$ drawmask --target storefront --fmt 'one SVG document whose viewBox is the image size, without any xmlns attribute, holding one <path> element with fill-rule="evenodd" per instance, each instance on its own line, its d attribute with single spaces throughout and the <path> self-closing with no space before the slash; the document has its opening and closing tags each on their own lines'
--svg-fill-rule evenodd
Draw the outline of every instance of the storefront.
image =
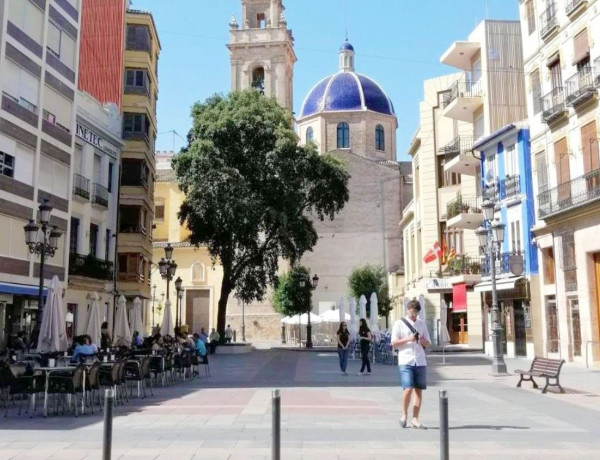
<svg viewBox="0 0 600 460">
<path fill-rule="evenodd" d="M 39 287 L 37 286 L 15 284 L 0 282 L 0 349 L 3 349 L 10 345 L 12 339 L 21 331 L 25 333 L 27 341 L 30 337 L 36 322 L 38 310 L 38 299 Z M 43 294 L 45 300 L 46 289 L 44 288 Z"/>
</svg>

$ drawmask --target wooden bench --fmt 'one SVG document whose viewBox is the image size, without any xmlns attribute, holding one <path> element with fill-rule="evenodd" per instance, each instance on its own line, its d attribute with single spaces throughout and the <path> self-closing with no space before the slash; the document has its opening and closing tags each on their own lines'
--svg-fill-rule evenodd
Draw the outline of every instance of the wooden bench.
<svg viewBox="0 0 600 460">
<path fill-rule="evenodd" d="M 533 387 L 537 389 L 538 387 L 537 383 L 534 381 L 533 377 L 540 377 L 546 379 L 546 384 L 541 393 L 546 393 L 548 386 L 556 386 L 560 389 L 561 393 L 565 392 L 559 382 L 559 376 L 562 366 L 565 362 L 565 360 L 536 357 L 532 361 L 531 368 L 527 371 L 518 369 L 514 371 L 521 376 L 517 386 L 517 387 L 521 387 L 521 383 L 524 381 L 530 381 L 533 383 Z M 550 379 L 556 380 L 556 383 L 550 384 Z M 524 377 L 528 375 L 528 379 Z"/>
</svg>

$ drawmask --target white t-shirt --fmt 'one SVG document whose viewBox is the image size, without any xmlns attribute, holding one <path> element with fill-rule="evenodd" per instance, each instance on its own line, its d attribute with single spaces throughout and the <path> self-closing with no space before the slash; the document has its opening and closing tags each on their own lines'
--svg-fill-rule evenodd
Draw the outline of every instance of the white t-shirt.
<svg viewBox="0 0 600 460">
<path fill-rule="evenodd" d="M 424 349 L 420 343 L 414 342 L 408 342 L 398 347 L 398 365 L 407 365 L 426 366 L 426 357 Z M 392 342 L 396 340 L 412 336 L 413 334 L 407 325 L 401 320 L 397 320 L 392 327 L 391 340 Z M 413 326 L 415 330 L 419 333 L 420 337 L 430 341 L 430 337 L 426 326 L 424 322 L 418 318 L 413 322 L 407 317 L 408 322 Z"/>
</svg>

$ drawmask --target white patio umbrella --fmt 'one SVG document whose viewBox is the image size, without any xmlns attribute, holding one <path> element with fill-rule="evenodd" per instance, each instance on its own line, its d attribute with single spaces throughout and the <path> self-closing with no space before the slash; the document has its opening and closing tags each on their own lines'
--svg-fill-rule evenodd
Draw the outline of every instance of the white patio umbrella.
<svg viewBox="0 0 600 460">
<path fill-rule="evenodd" d="M 126 298 L 122 295 L 118 298 L 113 339 L 113 345 L 118 346 L 129 347 L 131 346 L 132 336 L 127 319 L 126 310 Z"/>
<path fill-rule="evenodd" d="M 174 337 L 174 327 L 171 309 L 171 303 L 169 299 L 166 299 L 165 305 L 162 324 L 161 325 L 160 332 L 162 336 L 170 335 L 170 336 Z"/>
<path fill-rule="evenodd" d="M 345 320 L 345 314 L 346 316 L 345 309 L 346 311 L 345 306 L 344 299 L 343 297 L 339 299 L 338 306 L 338 311 L 339 321 L 341 322 Z"/>
<path fill-rule="evenodd" d="M 349 313 L 344 313 L 342 319 L 340 320 L 340 316 L 339 310 L 329 310 L 319 315 L 319 317 L 323 323 L 337 323 L 343 321 L 350 321 L 351 318 Z M 312 318 L 311 321 L 312 323 Z"/>
<path fill-rule="evenodd" d="M 440 346 L 445 344 L 450 343 L 450 338 L 449 333 L 447 327 L 447 323 L 448 307 L 445 301 L 442 298 L 440 306 L 440 335 L 439 333 L 441 343 Z"/>
<path fill-rule="evenodd" d="M 350 297 L 349 302 L 350 318 L 349 331 L 351 335 L 352 338 L 356 337 L 357 333 L 356 320 L 356 300 L 354 297 Z"/>
<path fill-rule="evenodd" d="M 379 332 L 378 321 L 379 317 L 378 308 L 378 301 L 377 296 L 375 292 L 372 292 L 370 299 L 370 311 L 371 315 L 370 322 L 372 332 Z"/>
<path fill-rule="evenodd" d="M 287 322 L 290 318 L 290 316 L 287 316 L 281 319 L 281 323 L 286 324 L 287 324 Z"/>
<path fill-rule="evenodd" d="M 91 299 L 91 303 L 88 312 L 88 316 L 87 316 L 85 333 L 90 336 L 93 343 L 100 347 L 101 335 L 101 321 L 99 301 L 99 295 L 97 292 L 93 292 Z"/>
<path fill-rule="evenodd" d="M 140 297 L 135 297 L 133 304 L 133 309 L 131 323 L 131 331 L 138 331 L 141 337 L 145 336 L 144 331 L 144 327 L 141 313 L 142 307 L 142 303 Z"/>
<path fill-rule="evenodd" d="M 365 296 L 361 295 L 359 299 L 359 319 L 365 318 L 366 319 L 367 318 L 366 311 L 366 305 L 367 301 Z"/>
<path fill-rule="evenodd" d="M 288 324 L 292 324 L 299 325 L 297 324 L 306 325 L 308 324 L 308 315 L 309 314 L 305 313 L 300 315 L 296 315 L 290 318 Z M 311 312 L 310 313 L 310 317 L 311 325 L 314 324 L 318 324 L 322 322 L 321 318 L 317 315 Z"/>
<path fill-rule="evenodd" d="M 68 349 L 68 341 L 66 333 L 66 328 L 65 315 L 62 303 L 62 288 L 56 274 L 52 279 L 50 289 L 47 295 L 43 313 L 39 336 L 38 335 L 37 352 L 42 353 L 64 351 Z"/>
</svg>

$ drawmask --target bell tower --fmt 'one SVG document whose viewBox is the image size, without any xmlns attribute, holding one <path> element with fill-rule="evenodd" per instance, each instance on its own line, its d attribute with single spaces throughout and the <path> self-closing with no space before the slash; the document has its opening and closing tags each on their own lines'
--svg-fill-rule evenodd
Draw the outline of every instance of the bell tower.
<svg viewBox="0 0 600 460">
<path fill-rule="evenodd" d="M 230 22 L 230 41 L 227 46 L 230 52 L 231 64 L 231 90 L 241 90 L 255 88 L 267 96 L 276 98 L 280 105 L 291 112 L 293 103 L 293 75 L 294 65 L 297 60 L 293 47 L 294 43 L 292 32 L 287 27 L 282 0 L 241 0 L 242 6 L 242 14 L 241 25 L 237 21 L 234 15 Z"/>
</svg>

